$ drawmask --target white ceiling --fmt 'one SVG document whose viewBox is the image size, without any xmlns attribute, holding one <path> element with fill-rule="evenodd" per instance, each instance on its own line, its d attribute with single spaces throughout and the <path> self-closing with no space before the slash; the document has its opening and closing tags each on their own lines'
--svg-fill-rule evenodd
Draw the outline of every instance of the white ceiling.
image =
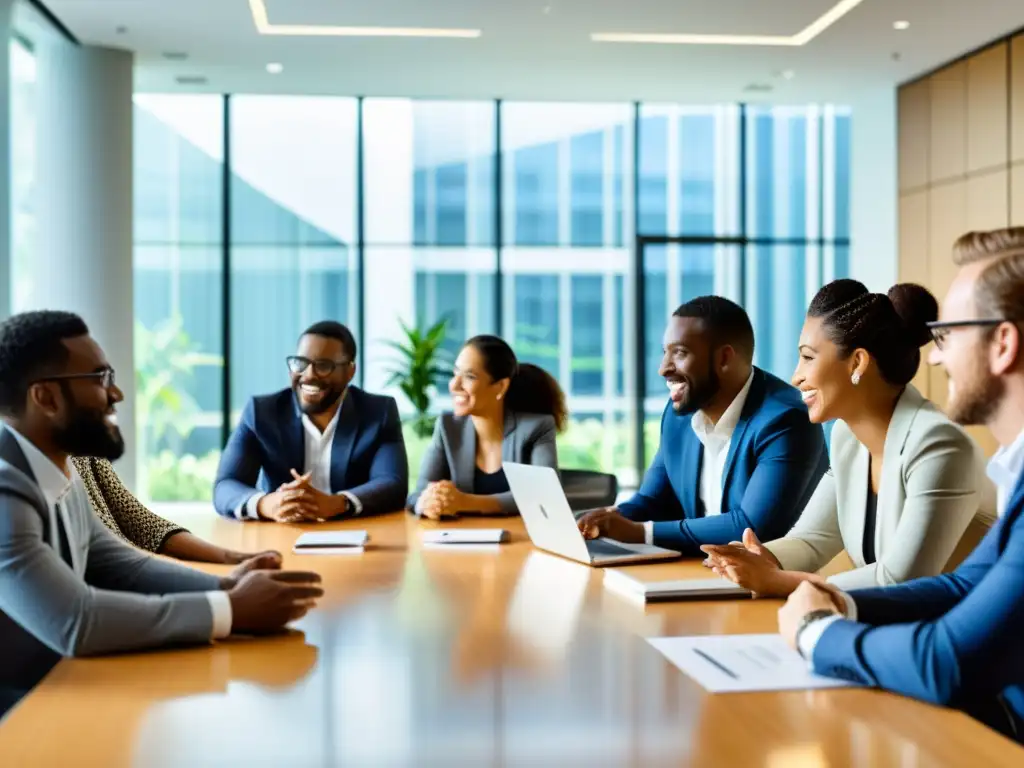
<svg viewBox="0 0 1024 768">
<path fill-rule="evenodd" d="M 1024 25 L 1024 3 L 1019 0 L 865 0 L 804 46 L 652 45 L 591 42 L 590 34 L 597 32 L 795 35 L 836 5 L 837 0 L 277 0 L 264 0 L 272 24 L 306 25 L 480 28 L 480 38 L 449 39 L 271 36 L 258 34 L 248 0 L 43 0 L 53 12 L 83 42 L 131 49 L 137 53 L 137 87 L 141 90 L 340 94 L 353 95 L 599 101 L 631 100 L 688 102 L 767 101 L 782 103 L 809 101 L 853 102 L 859 93 L 899 83 Z M 209 79 L 207 87 L 177 85 L 176 76 L 201 75 Z M 772 85 L 770 94 L 753 94 L 743 90 L 752 83 Z M 285 72 L 273 76 L 264 70 L 268 62 L 282 62 Z M 912 22 L 908 31 L 894 31 L 892 22 L 902 19 Z M 188 54 L 185 61 L 167 61 L 165 52 Z M 780 74 L 788 69 L 795 74 L 789 81 Z"/>
</svg>

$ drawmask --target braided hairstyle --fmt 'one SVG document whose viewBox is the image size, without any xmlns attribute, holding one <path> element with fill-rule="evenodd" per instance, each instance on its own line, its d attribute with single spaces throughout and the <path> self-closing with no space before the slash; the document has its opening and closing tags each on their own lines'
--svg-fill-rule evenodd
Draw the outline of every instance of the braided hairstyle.
<svg viewBox="0 0 1024 768">
<path fill-rule="evenodd" d="M 904 387 L 913 379 L 919 369 L 921 357 L 920 349 L 933 338 L 927 324 L 938 318 L 938 304 L 933 295 L 922 286 L 908 283 L 895 285 L 885 294 L 872 293 L 859 281 L 840 278 L 822 287 L 811 302 L 807 316 L 822 319 L 826 334 L 837 347 L 841 359 L 847 359 L 856 349 L 864 349 L 874 360 L 883 379 L 894 386 Z"/>
</svg>

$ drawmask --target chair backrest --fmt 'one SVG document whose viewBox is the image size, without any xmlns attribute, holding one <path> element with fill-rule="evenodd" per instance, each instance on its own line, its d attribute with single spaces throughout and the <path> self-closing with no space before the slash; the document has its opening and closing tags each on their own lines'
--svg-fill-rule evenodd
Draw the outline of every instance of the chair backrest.
<svg viewBox="0 0 1024 768">
<path fill-rule="evenodd" d="M 563 489 L 570 506 L 573 511 L 583 510 L 614 505 L 618 494 L 618 483 L 615 475 L 588 470 L 570 469 L 560 469 L 560 475 Z"/>
</svg>

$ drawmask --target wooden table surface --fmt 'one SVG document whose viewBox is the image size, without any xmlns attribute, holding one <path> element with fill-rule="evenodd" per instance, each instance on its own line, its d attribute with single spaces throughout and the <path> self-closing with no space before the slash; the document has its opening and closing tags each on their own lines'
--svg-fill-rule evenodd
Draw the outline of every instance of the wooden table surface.
<svg viewBox="0 0 1024 768">
<path fill-rule="evenodd" d="M 372 545 L 361 555 L 297 556 L 289 553 L 300 526 L 234 523 L 211 514 L 187 521 L 194 532 L 235 549 L 277 548 L 286 554 L 285 567 L 314 569 L 322 573 L 327 593 L 319 606 L 284 636 L 265 639 L 233 639 L 208 646 L 105 658 L 65 660 L 0 725 L 0 766 L 146 766 L 225 766 L 624 765 L 765 766 L 769 768 L 1024 765 L 1024 750 L 960 713 L 869 690 L 710 695 L 643 641 L 647 636 L 775 632 L 778 601 L 738 600 L 637 606 L 601 588 L 601 572 L 533 549 L 518 520 L 472 520 L 454 525 L 509 528 L 514 540 L 496 552 L 440 551 L 421 548 L 419 532 L 429 525 L 400 514 L 329 526 L 368 529 Z M 639 566 L 648 579 L 708 575 L 697 562 Z"/>
</svg>

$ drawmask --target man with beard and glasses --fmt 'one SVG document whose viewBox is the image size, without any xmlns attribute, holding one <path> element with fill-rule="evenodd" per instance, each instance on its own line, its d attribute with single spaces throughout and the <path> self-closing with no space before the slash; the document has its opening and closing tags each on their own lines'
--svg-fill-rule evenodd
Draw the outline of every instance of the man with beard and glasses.
<svg viewBox="0 0 1024 768">
<path fill-rule="evenodd" d="M 962 565 L 952 573 L 909 581 L 901 585 L 843 592 L 827 585 L 804 582 L 779 612 L 780 633 L 808 660 L 817 673 L 882 688 L 932 703 L 957 708 L 1024 744 L 1024 654 L 1020 653 L 1024 629 L 1024 227 L 963 235 L 953 249 L 960 269 L 944 300 L 940 321 L 932 324 L 935 345 L 930 362 L 943 365 L 949 378 L 947 414 L 962 425 L 985 424 L 1001 447 L 989 464 L 988 474 L 999 490 L 999 521 Z"/>
<path fill-rule="evenodd" d="M 219 514 L 241 520 L 260 520 L 286 523 L 319 522 L 338 518 L 383 513 L 403 509 L 408 488 L 408 464 L 397 404 L 391 397 L 370 394 L 350 385 L 356 371 L 356 342 L 348 327 L 333 321 L 319 321 L 301 335 L 295 355 L 286 358 L 292 386 L 270 395 L 252 398 L 244 408 L 241 418 L 222 455 L 214 489 L 214 505 Z"/>
<path fill-rule="evenodd" d="M 274 631 L 305 614 L 322 592 L 317 574 L 279 571 L 277 558 L 251 558 L 224 579 L 154 558 L 117 539 L 91 510 L 87 491 L 69 459 L 72 455 L 117 460 L 125 448 L 114 410 L 124 397 L 115 384 L 113 370 L 80 317 L 66 312 L 33 312 L 13 316 L 0 325 L 0 556 L 0 716 L 12 706 L 64 656 L 80 656 L 210 641 L 236 632 L 259 633 Z"/>
<path fill-rule="evenodd" d="M 754 333 L 744 308 L 720 296 L 703 296 L 683 304 L 673 313 L 663 338 L 664 353 L 659 371 L 669 387 L 670 401 L 662 416 L 660 447 L 635 497 L 617 508 L 596 509 L 579 518 L 579 528 L 587 538 L 606 537 L 629 543 L 648 543 L 682 552 L 686 556 L 701 556 L 700 545 L 739 542 L 746 527 L 769 536 L 782 536 L 793 526 L 827 468 L 828 461 L 821 427 L 812 424 L 800 395 L 792 386 L 753 366 Z"/>
</svg>

